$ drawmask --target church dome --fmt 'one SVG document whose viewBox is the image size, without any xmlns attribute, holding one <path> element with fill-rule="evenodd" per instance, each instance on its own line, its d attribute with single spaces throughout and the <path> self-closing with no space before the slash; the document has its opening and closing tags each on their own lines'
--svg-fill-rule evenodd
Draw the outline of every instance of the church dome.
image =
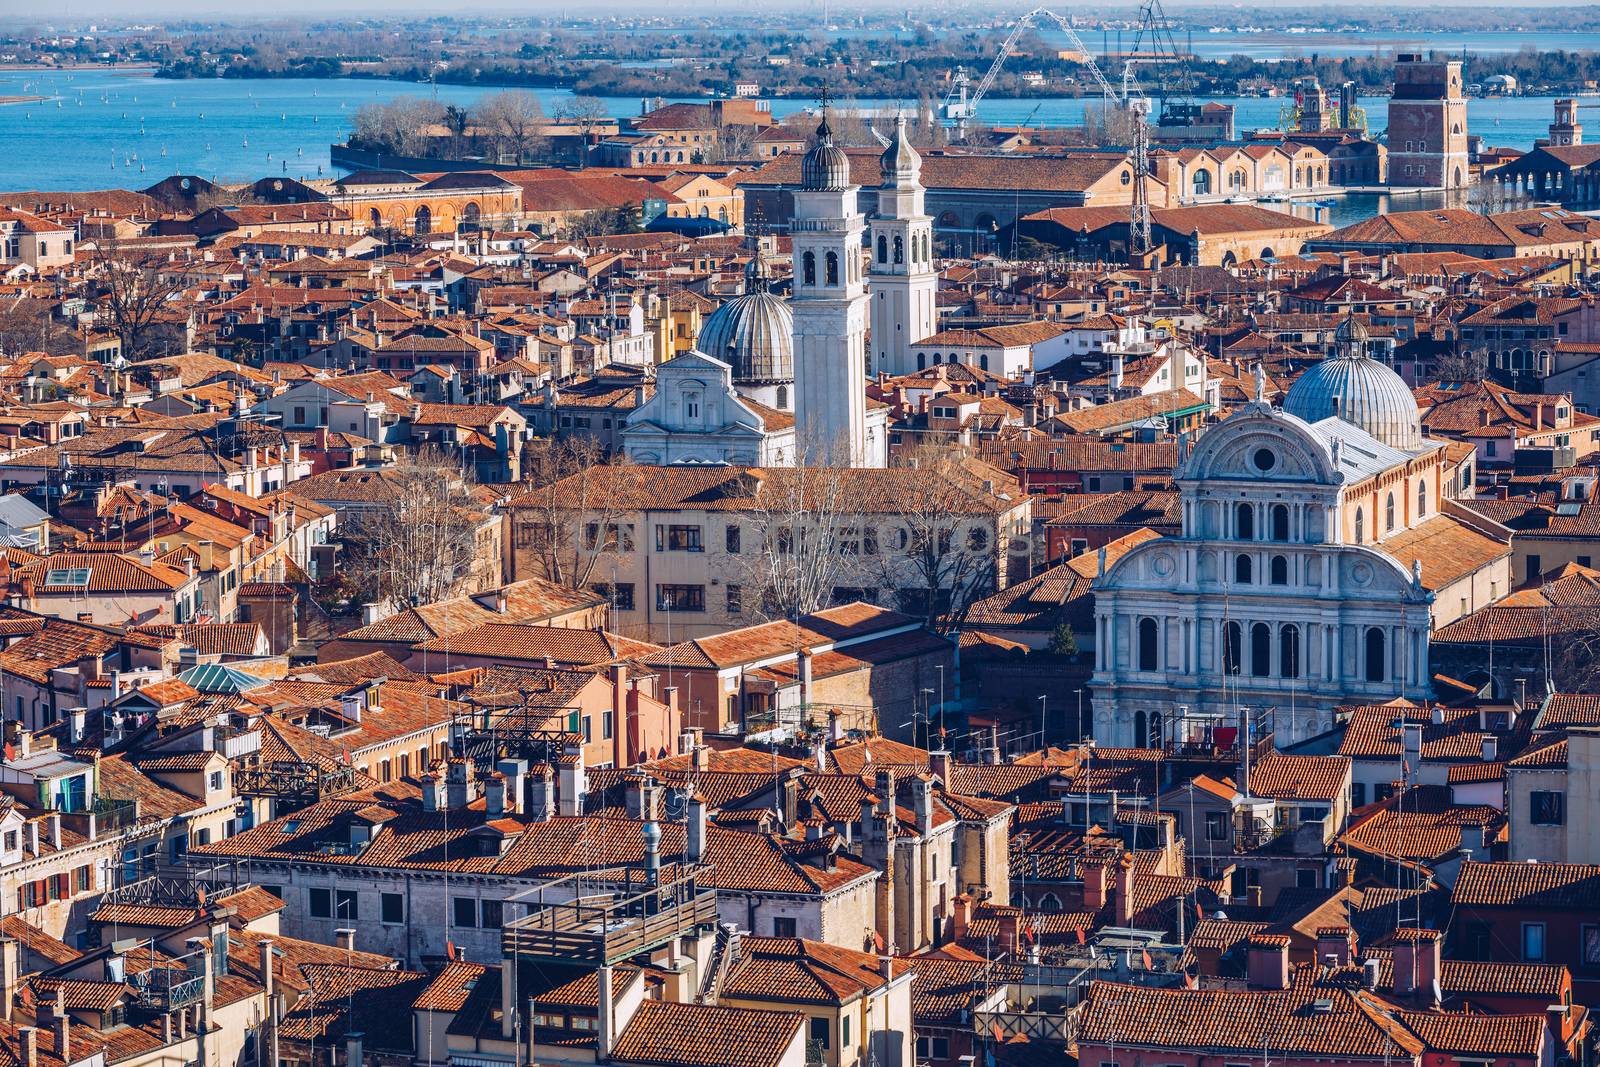
<svg viewBox="0 0 1600 1067">
<path fill-rule="evenodd" d="M 824 116 L 817 130 L 817 142 L 804 156 L 801 165 L 802 186 L 807 191 L 834 191 L 846 189 L 851 185 L 850 174 L 850 163 L 847 154 L 833 143 L 831 131 Z"/>
<path fill-rule="evenodd" d="M 1283 403 L 1283 410 L 1313 423 L 1332 416 L 1359 427 L 1382 443 L 1405 452 L 1422 449 L 1420 413 L 1413 393 L 1398 374 L 1366 353 L 1367 330 L 1351 317 L 1342 322 L 1336 333 L 1334 354 L 1307 370 L 1292 386 Z"/>
<path fill-rule="evenodd" d="M 920 175 L 921 158 L 910 143 L 906 133 L 905 119 L 903 115 L 897 118 L 895 134 L 880 158 L 880 168 L 883 184 L 889 186 L 915 183 Z"/>
<path fill-rule="evenodd" d="M 746 268 L 746 293 L 723 304 L 703 322 L 695 347 L 702 353 L 730 364 L 734 383 L 787 382 L 794 379 L 792 338 L 793 318 L 788 303 L 767 290 L 771 272 L 759 250 Z"/>
</svg>

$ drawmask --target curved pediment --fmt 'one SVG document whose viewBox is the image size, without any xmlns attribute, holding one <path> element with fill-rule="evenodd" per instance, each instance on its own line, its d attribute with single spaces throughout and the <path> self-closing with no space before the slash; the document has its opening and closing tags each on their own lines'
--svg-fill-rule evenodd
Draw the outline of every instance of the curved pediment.
<svg viewBox="0 0 1600 1067">
<path fill-rule="evenodd" d="M 1331 446 L 1308 422 L 1282 411 L 1260 403 L 1249 405 L 1204 434 L 1177 473 L 1179 480 L 1280 481 L 1339 485 L 1343 478 L 1334 469 Z"/>
</svg>

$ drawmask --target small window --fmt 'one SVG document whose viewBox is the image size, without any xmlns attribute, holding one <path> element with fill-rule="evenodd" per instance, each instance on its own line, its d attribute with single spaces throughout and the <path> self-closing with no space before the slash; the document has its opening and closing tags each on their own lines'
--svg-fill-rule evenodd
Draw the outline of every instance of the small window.
<svg viewBox="0 0 1600 1067">
<path fill-rule="evenodd" d="M 1276 555 L 1271 558 L 1270 564 L 1269 581 L 1271 585 L 1288 585 L 1288 559 L 1281 555 Z"/>
<path fill-rule="evenodd" d="M 1241 553 L 1235 558 L 1234 577 L 1236 584 L 1245 585 L 1252 584 L 1253 576 L 1253 562 L 1250 556 Z"/>
<path fill-rule="evenodd" d="M 311 888 L 308 893 L 308 903 L 311 916 L 315 918 L 332 918 L 332 895 L 330 890 L 325 888 Z"/>
<path fill-rule="evenodd" d="M 454 926 L 462 928 L 476 928 L 478 924 L 477 902 L 474 898 L 466 897 L 453 897 L 452 902 L 452 918 Z"/>
<path fill-rule="evenodd" d="M 812 1017 L 809 1024 L 809 1038 L 810 1042 L 825 1050 L 830 1048 L 830 1031 L 829 1020 L 824 1017 Z"/>
<path fill-rule="evenodd" d="M 773 937 L 793 938 L 797 936 L 796 920 L 791 917 L 773 917 Z"/>
<path fill-rule="evenodd" d="M 334 902 L 334 918 L 344 921 L 353 921 L 359 919 L 359 900 L 357 892 L 352 890 L 336 890 Z"/>
<path fill-rule="evenodd" d="M 1225 841 L 1228 837 L 1228 817 L 1227 813 L 1219 811 L 1206 812 L 1206 841 Z"/>
<path fill-rule="evenodd" d="M 485 899 L 480 901 L 481 926 L 486 929 L 496 929 L 501 927 L 503 922 L 503 901 Z"/>
<path fill-rule="evenodd" d="M 741 526 L 731 522 L 725 529 L 725 551 L 730 554 L 739 554 L 741 550 Z"/>
<path fill-rule="evenodd" d="M 1529 819 L 1533 825 L 1564 825 L 1564 793 L 1556 791 L 1533 791 L 1529 793 L 1530 801 Z"/>
<path fill-rule="evenodd" d="M 405 899 L 402 894 L 394 893 L 382 893 L 380 897 L 380 916 L 382 923 L 393 925 L 403 924 L 405 920 Z"/>
<path fill-rule="evenodd" d="M 1275 453 L 1269 448 L 1263 447 L 1256 450 L 1253 455 L 1253 461 L 1256 468 L 1262 472 L 1269 472 L 1275 468 L 1277 462 Z"/>
<path fill-rule="evenodd" d="M 1543 962 L 1545 958 L 1545 941 L 1546 927 L 1544 923 L 1524 923 L 1522 927 L 1522 957 L 1525 962 Z"/>
</svg>

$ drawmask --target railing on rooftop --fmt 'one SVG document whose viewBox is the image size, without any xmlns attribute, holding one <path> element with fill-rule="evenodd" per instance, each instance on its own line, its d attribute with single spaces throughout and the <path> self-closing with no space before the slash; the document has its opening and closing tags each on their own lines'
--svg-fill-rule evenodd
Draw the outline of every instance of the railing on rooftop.
<svg viewBox="0 0 1600 1067">
<path fill-rule="evenodd" d="M 97 833 L 121 830 L 132 826 L 139 821 L 139 803 L 137 799 L 97 794 L 89 810 L 94 817 Z"/>
<path fill-rule="evenodd" d="M 296 761 L 272 761 L 236 770 L 234 781 L 236 793 L 247 796 L 266 796 L 308 804 L 320 799 L 353 790 L 356 784 L 354 767 L 327 769 L 315 763 Z"/>
<path fill-rule="evenodd" d="M 200 1001 L 205 993 L 204 950 L 191 953 L 171 961 L 163 961 L 129 976 L 128 983 L 137 1002 L 147 1010 L 163 1013 L 180 1009 Z M 136 950 L 130 957 L 130 962 L 138 963 Z"/>
<path fill-rule="evenodd" d="M 575 875 L 538 885 L 509 899 L 532 909 L 529 914 L 508 922 L 501 932 L 504 956 L 583 963 L 588 965 L 613 964 L 650 951 L 697 930 L 717 924 L 716 892 L 699 884 L 703 866 L 651 884 L 647 871 L 637 868 L 620 868 L 608 874 Z"/>
</svg>

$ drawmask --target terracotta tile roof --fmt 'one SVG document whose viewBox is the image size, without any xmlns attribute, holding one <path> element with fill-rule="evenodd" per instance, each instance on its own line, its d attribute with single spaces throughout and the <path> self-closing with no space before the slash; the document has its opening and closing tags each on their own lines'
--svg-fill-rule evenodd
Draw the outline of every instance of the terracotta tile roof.
<svg viewBox="0 0 1600 1067">
<path fill-rule="evenodd" d="M 1452 901 L 1456 906 L 1534 909 L 1600 911 L 1600 865 L 1541 863 L 1467 862 L 1462 865 L 1452 891 Z"/>
<path fill-rule="evenodd" d="M 1417 525 L 1376 543 L 1375 547 L 1396 560 L 1409 575 L 1415 563 L 1421 563 L 1422 585 L 1429 590 L 1437 590 L 1502 558 L 1510 557 L 1511 543 L 1490 536 L 1449 515 L 1438 514 Z"/>
<path fill-rule="evenodd" d="M 1351 774 L 1351 760 L 1342 756 L 1293 755 L 1271 752 L 1263 757 L 1250 768 L 1250 792 L 1254 796 L 1278 799 L 1331 802 L 1347 792 Z"/>
<path fill-rule="evenodd" d="M 413 1010 L 422 1011 L 455 1012 L 461 1010 L 474 986 L 489 969 L 482 965 L 465 961 L 451 961 L 437 974 L 412 1004 Z"/>
<path fill-rule="evenodd" d="M 1500 996 L 1545 997 L 1551 1003 L 1557 1003 L 1568 984 L 1568 971 L 1563 965 L 1547 964 L 1473 961 L 1445 958 L 1441 960 L 1440 977 L 1441 990 L 1446 996 L 1467 998 Z M 1386 953 L 1379 957 L 1379 988 L 1392 988 L 1393 958 Z"/>
<path fill-rule="evenodd" d="M 1578 693 L 1556 693 L 1549 697 L 1538 719 L 1538 728 L 1543 729 L 1560 729 L 1572 726 L 1600 725 L 1600 694 Z"/>
<path fill-rule="evenodd" d="M 1398 1020 L 1426 1044 L 1430 1052 L 1461 1056 L 1518 1057 L 1536 1061 L 1544 1048 L 1548 1022 L 1543 1015 L 1491 1015 L 1459 1013 L 1400 1011 L 1395 1014 Z"/>
<path fill-rule="evenodd" d="M 1412 1033 L 1386 1017 L 1378 1001 L 1367 994 L 1345 990 L 1297 987 L 1282 991 L 1253 991 L 1162 989 L 1095 981 L 1089 988 L 1081 1014 L 1079 1045 L 1169 1049 L 1178 1048 L 1258 1054 L 1266 1046 L 1281 1055 L 1322 1056 L 1383 1060 L 1420 1054 L 1425 1044 Z M 1317 999 L 1331 1002 L 1327 1010 L 1316 1009 Z"/>
<path fill-rule="evenodd" d="M 1517 769 L 1532 768 L 1563 768 L 1567 766 L 1568 750 L 1567 739 L 1563 734 L 1537 741 L 1521 754 L 1507 762 L 1503 766 Z"/>
<path fill-rule="evenodd" d="M 1093 610 L 1092 584 L 1099 571 L 1099 549 L 1078 556 L 973 604 L 968 611 L 965 622 L 978 627 L 1010 627 L 1035 630 L 1051 630 L 1064 623 L 1081 632 L 1090 630 Z M 1104 546 L 1108 568 L 1136 546 L 1162 535 L 1145 527 L 1114 539 Z"/>
<path fill-rule="evenodd" d="M 638 641 L 605 631 L 511 623 L 489 623 L 416 643 L 412 648 L 423 653 L 497 658 L 516 661 L 538 661 L 547 657 L 560 664 L 583 666 L 608 662 L 623 657 L 647 657 L 660 650 L 660 646 Z"/>
<path fill-rule="evenodd" d="M 862 741 L 835 746 L 826 751 L 829 769 L 842 774 L 859 775 L 881 767 L 910 768 L 925 771 L 929 765 L 928 751 L 881 737 L 874 737 Z"/>
<path fill-rule="evenodd" d="M 795 1012 L 771 1011 L 646 1000 L 641 1004 L 611 1050 L 611 1059 L 624 1064 L 641 1064 L 656 1067 L 776 1067 L 799 1038 L 806 1016 Z"/>
<path fill-rule="evenodd" d="M 81 957 L 81 952 L 27 922 L 20 915 L 10 915 L 0 920 L 0 936 L 13 938 L 20 942 L 25 950 L 54 965 L 66 964 Z"/>
<path fill-rule="evenodd" d="M 1482 756 L 1482 732 L 1476 709 L 1443 707 L 1425 708 L 1401 700 L 1391 704 L 1354 707 L 1347 709 L 1349 716 L 1338 754 L 1355 758 L 1398 760 L 1403 756 L 1401 722 L 1421 723 L 1422 727 L 1421 756 L 1424 761 L 1479 760 Z M 1437 726 L 1431 721 L 1435 711 L 1443 718 Z"/>
<path fill-rule="evenodd" d="M 771 938 L 747 936 L 739 940 L 738 961 L 722 982 L 721 994 L 730 999 L 841 1006 L 851 1000 L 886 985 L 879 958 L 873 954 L 801 938 Z M 892 965 L 897 976 L 911 969 L 908 963 L 897 961 Z"/>
<path fill-rule="evenodd" d="M 797 655 L 799 649 L 813 649 L 848 639 L 856 639 L 909 626 L 917 621 L 910 616 L 862 602 L 857 602 L 803 616 L 798 622 L 782 620 L 729 631 L 708 637 L 683 642 L 645 657 L 644 662 L 649 666 L 690 668 L 730 667 L 776 656 Z"/>
<path fill-rule="evenodd" d="M 1447 786 L 1419 786 L 1362 809 L 1340 839 L 1345 847 L 1382 856 L 1431 862 L 1453 854 L 1463 846 L 1463 830 L 1482 827 L 1485 841 L 1492 845 L 1505 826 L 1505 814 L 1492 805 L 1453 805 Z"/>
</svg>

